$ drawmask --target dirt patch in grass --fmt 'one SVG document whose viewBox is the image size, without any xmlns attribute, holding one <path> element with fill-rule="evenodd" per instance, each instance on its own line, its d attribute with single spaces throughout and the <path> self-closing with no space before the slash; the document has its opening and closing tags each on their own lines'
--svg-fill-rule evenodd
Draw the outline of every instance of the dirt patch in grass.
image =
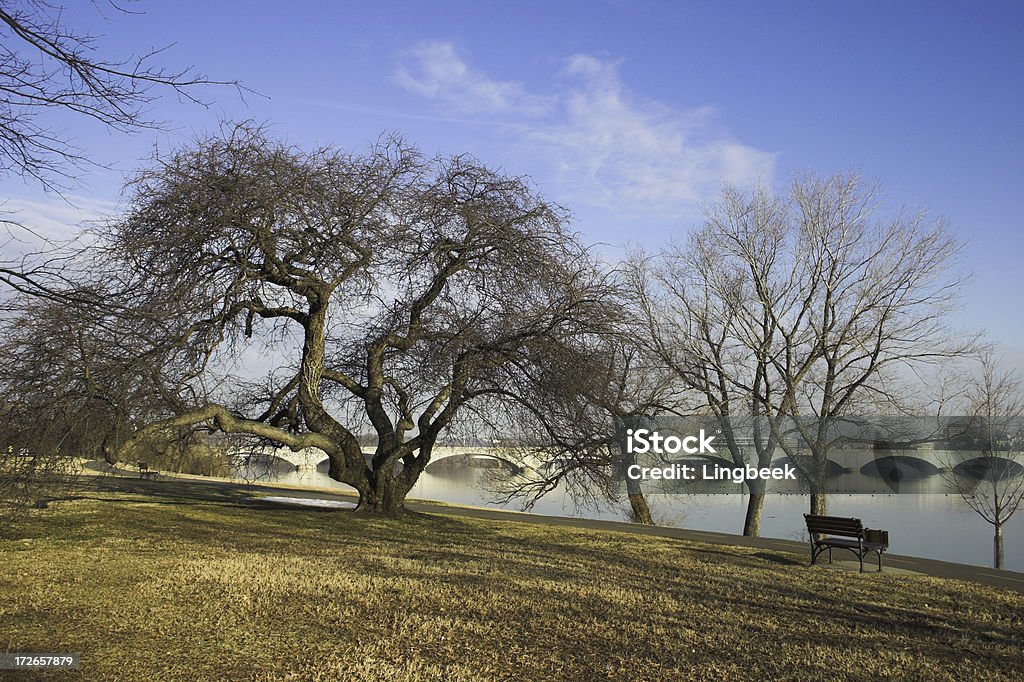
<svg viewBox="0 0 1024 682">
<path fill-rule="evenodd" d="M 929 577 L 830 571 L 780 561 L 781 554 L 644 536 L 419 514 L 396 520 L 367 518 L 343 511 L 284 509 L 106 493 L 56 504 L 33 517 L 15 536 L 0 541 L 0 647 L 8 651 L 81 652 L 83 664 L 79 673 L 52 673 L 52 679 L 127 680 L 456 680 L 923 679 L 1024 679 L 1024 594 Z"/>
</svg>

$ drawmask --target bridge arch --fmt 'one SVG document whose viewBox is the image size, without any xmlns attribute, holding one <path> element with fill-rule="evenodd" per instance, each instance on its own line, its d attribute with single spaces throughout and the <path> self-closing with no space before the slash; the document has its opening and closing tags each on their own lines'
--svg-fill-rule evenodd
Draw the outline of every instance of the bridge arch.
<svg viewBox="0 0 1024 682">
<path fill-rule="evenodd" d="M 874 459 L 861 467 L 860 474 L 879 477 L 886 481 L 896 483 L 903 481 L 912 481 L 917 480 L 940 473 L 941 469 L 934 464 L 922 458 L 904 455 L 893 455 Z"/>
<path fill-rule="evenodd" d="M 244 477 L 260 478 L 266 476 L 274 476 L 289 472 L 297 471 L 302 467 L 287 457 L 282 456 L 276 451 L 251 451 L 233 453 L 233 467 Z"/>
<path fill-rule="evenodd" d="M 518 475 L 526 472 L 527 467 L 500 456 L 481 452 L 464 452 L 445 455 L 434 459 L 426 465 L 425 472 L 435 474 L 463 468 L 501 468 L 510 473 Z"/>
<path fill-rule="evenodd" d="M 959 476 L 972 478 L 978 480 L 997 480 L 1007 478 L 1014 478 L 1024 474 L 1024 466 L 1014 460 L 996 456 L 984 456 L 975 458 L 961 462 L 953 468 L 954 473 Z"/>
</svg>

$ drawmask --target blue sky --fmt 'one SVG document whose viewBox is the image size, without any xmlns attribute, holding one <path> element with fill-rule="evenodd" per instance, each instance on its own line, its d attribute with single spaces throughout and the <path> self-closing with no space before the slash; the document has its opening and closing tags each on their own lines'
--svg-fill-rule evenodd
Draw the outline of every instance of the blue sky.
<svg viewBox="0 0 1024 682">
<path fill-rule="evenodd" d="M 740 2 L 605 2 L 255 3 L 178 1 L 173 3 L 139 2 L 132 17 L 78 3 L 66 13 L 68 23 L 100 34 L 103 56 L 127 55 L 173 44 L 159 59 L 170 68 L 194 65 L 212 78 L 237 79 L 260 94 L 240 98 L 230 89 L 208 89 L 209 110 L 162 98 L 152 108 L 152 116 L 172 122 L 172 131 L 124 136 L 66 118 L 55 119 L 93 156 L 114 168 L 84 173 L 72 209 L 13 178 L 0 181 L 9 206 L 51 227 L 110 209 L 124 179 L 156 145 L 167 149 L 227 118 L 267 121 L 279 135 L 302 146 L 325 142 L 359 150 L 384 132 L 397 131 L 429 153 L 470 153 L 511 173 L 531 175 L 543 193 L 569 208 L 586 239 L 617 245 L 630 241 L 654 248 L 697 224 L 701 202 L 713 200 L 722 182 L 783 184 L 794 172 L 854 169 L 883 182 L 892 203 L 942 213 L 968 244 L 966 263 L 976 277 L 964 293 L 963 325 L 986 330 L 1024 365 L 1024 309 L 1019 263 L 1024 247 L 1024 3 Z"/>
</svg>

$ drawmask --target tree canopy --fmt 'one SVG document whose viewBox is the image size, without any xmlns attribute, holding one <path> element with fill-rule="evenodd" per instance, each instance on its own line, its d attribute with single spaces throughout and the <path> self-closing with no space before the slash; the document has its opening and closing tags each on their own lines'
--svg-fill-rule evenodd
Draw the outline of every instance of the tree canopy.
<svg viewBox="0 0 1024 682">
<path fill-rule="evenodd" d="M 363 154 L 349 154 L 327 146 L 306 152 L 270 139 L 263 131 L 243 124 L 159 159 L 130 184 L 130 210 L 99 235 L 104 279 L 132 297 L 122 302 L 118 325 L 145 325 L 152 357 L 183 359 L 163 381 L 168 412 L 107 456 L 121 458 L 148 434 L 164 429 L 195 425 L 295 448 L 320 447 L 330 460 L 330 477 L 355 487 L 364 509 L 395 512 L 427 463 L 439 435 L 460 416 L 471 417 L 474 403 L 502 401 L 510 382 L 538 380 L 532 370 L 550 343 L 585 334 L 607 316 L 611 283 L 569 229 L 566 211 L 542 199 L 523 179 L 502 175 L 465 156 L 430 160 L 398 138 L 384 139 Z M 357 434 L 367 426 L 376 436 L 376 448 L 364 455 Z"/>
</svg>

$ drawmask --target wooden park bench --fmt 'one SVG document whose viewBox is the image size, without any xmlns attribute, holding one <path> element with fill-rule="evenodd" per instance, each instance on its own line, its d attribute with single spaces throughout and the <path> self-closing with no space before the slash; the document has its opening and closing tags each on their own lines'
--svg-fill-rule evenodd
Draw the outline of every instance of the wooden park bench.
<svg viewBox="0 0 1024 682">
<path fill-rule="evenodd" d="M 832 551 L 834 547 L 850 550 L 858 557 L 860 564 L 860 572 L 864 570 L 863 557 L 872 552 L 876 553 L 878 561 L 878 572 L 882 570 L 882 553 L 888 549 L 888 532 L 883 530 L 873 530 L 864 528 L 860 519 L 804 514 L 811 543 L 811 565 L 815 564 L 817 557 L 827 550 L 829 555 L 829 563 L 832 563 Z"/>
<path fill-rule="evenodd" d="M 156 478 L 158 475 L 158 471 L 149 468 L 148 464 L 142 462 L 138 462 L 139 474 L 140 478 Z"/>
</svg>

